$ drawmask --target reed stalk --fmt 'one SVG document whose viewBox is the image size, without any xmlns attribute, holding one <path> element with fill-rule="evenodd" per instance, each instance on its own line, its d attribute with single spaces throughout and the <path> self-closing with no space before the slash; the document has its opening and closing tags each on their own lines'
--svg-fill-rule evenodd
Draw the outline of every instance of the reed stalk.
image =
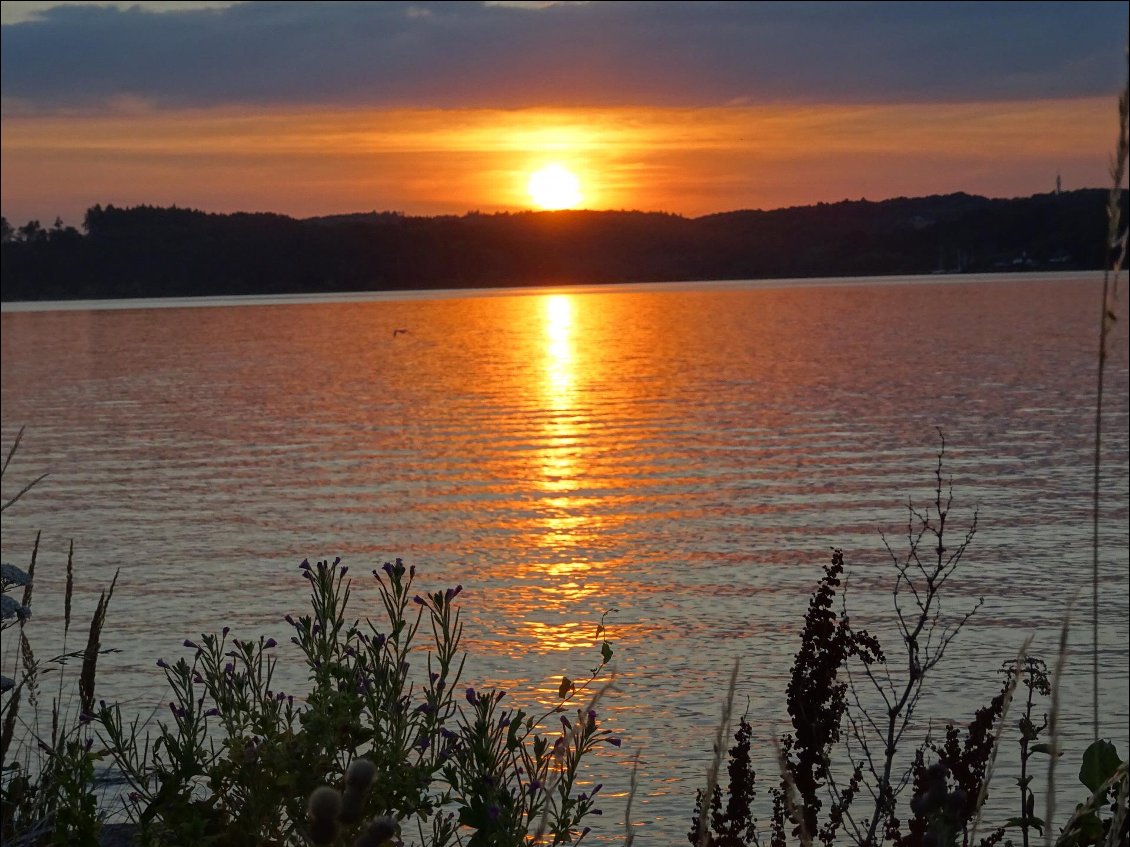
<svg viewBox="0 0 1130 847">
<path fill-rule="evenodd" d="M 715 788 L 718 784 L 719 774 L 726 747 L 726 740 L 730 735 L 733 706 L 740 663 L 735 660 L 729 679 L 728 688 L 715 738 L 712 760 L 707 773 L 706 789 L 702 795 L 699 811 L 699 819 L 702 823 L 697 847 L 707 847 L 710 837 L 709 815 Z"/>
<path fill-rule="evenodd" d="M 1112 329 L 1117 321 L 1119 275 L 1125 261 L 1127 246 L 1127 230 L 1123 228 L 1121 220 L 1121 205 L 1122 183 L 1126 175 L 1128 151 L 1128 115 L 1130 111 L 1130 79 L 1119 96 L 1119 132 L 1114 154 L 1110 163 L 1111 187 L 1107 203 L 1108 225 L 1103 280 L 1095 417 L 1095 441 L 1093 458 L 1092 553 L 1092 717 L 1093 741 L 1098 741 L 1100 731 L 1099 708 L 1099 660 L 1098 651 L 1099 633 L 1099 535 L 1102 423 L 1104 395 L 1104 379 Z"/>
</svg>

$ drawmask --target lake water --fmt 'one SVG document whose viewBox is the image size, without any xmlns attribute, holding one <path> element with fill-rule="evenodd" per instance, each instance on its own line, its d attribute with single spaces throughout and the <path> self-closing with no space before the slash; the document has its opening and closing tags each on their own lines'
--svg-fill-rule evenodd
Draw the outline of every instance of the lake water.
<svg viewBox="0 0 1130 847">
<path fill-rule="evenodd" d="M 632 814 L 643 846 L 682 842 L 704 773 L 730 667 L 739 659 L 738 708 L 752 715 L 763 775 L 774 771 L 767 739 L 786 722 L 783 694 L 808 595 L 835 545 L 850 564 L 852 619 L 889 634 L 893 571 L 879 532 L 902 549 L 908 499 L 930 501 L 940 428 L 945 435 L 957 530 L 979 509 L 977 536 L 945 595 L 944 612 L 960 615 L 983 595 L 984 604 L 950 649 L 922 706 L 922 718 L 968 720 L 1000 687 L 997 672 L 1029 636 L 1050 661 L 1067 602 L 1079 588 L 1065 687 L 1068 755 L 1059 795 L 1074 803 L 1073 773 L 1090 731 L 1090 508 L 1100 278 L 1090 275 L 639 285 L 573 290 L 210 301 L 207 309 L 181 303 L 61 304 L 37 311 L 6 303 L 2 320 L 2 420 L 5 449 L 22 425 L 27 433 L 3 483 L 6 496 L 44 470 L 51 476 L 3 517 L 3 560 L 25 565 L 37 530 L 43 530 L 33 634 L 49 642 L 59 611 L 68 540 L 74 539 L 83 610 L 121 567 L 103 644 L 123 650 L 103 659 L 100 695 L 142 707 L 168 699 L 153 661 L 183 655 L 182 638 L 230 625 L 241 635 L 290 636 L 281 616 L 302 610 L 306 593 L 295 566 L 304 558 L 340 556 L 354 568 L 357 612 L 376 597 L 364 573 L 395 556 L 419 567 L 421 587 L 464 585 L 468 683 L 501 685 L 517 703 L 549 702 L 562 673 L 578 678 L 597 661 L 596 623 L 608 609 L 617 685 L 600 706 L 625 746 L 594 756 L 591 773 L 609 786 L 601 840 L 619 837 L 631 757 L 640 750 L 640 788 Z M 1100 633 L 1104 730 L 1127 755 L 1128 386 L 1125 284 L 1108 374 L 1104 446 Z"/>
</svg>

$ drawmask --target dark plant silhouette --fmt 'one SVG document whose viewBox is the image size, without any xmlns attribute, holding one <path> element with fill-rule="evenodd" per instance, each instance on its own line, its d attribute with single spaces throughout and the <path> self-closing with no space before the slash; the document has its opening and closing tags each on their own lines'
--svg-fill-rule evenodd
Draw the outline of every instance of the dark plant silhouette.
<svg viewBox="0 0 1130 847">
<path fill-rule="evenodd" d="M 795 839 L 801 843 L 916 844 L 932 833 L 948 845 L 977 813 L 998 735 L 996 731 L 1012 691 L 1010 685 L 977 715 L 964 734 L 950 726 L 941 744 L 923 743 L 907 752 L 904 738 L 913 721 L 926 678 L 980 603 L 954 620 L 940 614 L 940 593 L 963 557 L 976 531 L 976 515 L 958 543 L 951 546 L 946 533 L 953 497 L 944 479 L 945 438 L 936 459 L 934 500 L 929 508 L 908 507 L 907 551 L 899 556 L 888 546 L 895 572 L 892 599 L 903 659 L 899 664 L 871 633 L 851 627 L 842 582 L 846 563 L 842 551 L 835 549 L 809 604 L 787 691 L 787 707 L 793 729 L 779 738 L 780 780 L 769 792 L 772 798 L 768 843 L 780 847 Z M 760 843 L 751 809 L 754 796 L 754 773 L 748 763 L 748 725 L 743 722 L 730 755 L 729 803 L 723 808 L 721 787 L 714 789 L 709 822 L 695 817 L 689 837 L 693 843 L 728 847 Z M 909 785 L 915 792 L 907 834 L 895 811 L 899 795 Z M 881 708 L 868 710 L 860 692 L 865 685 L 871 688 Z M 900 755 L 910 757 L 910 762 L 899 768 Z M 900 676 L 895 668 L 904 662 L 905 672 Z M 847 770 L 837 777 L 836 765 Z"/>
<path fill-rule="evenodd" d="M 696 796 L 696 810 L 688 836 L 691 843 L 708 847 L 741 847 L 748 844 L 759 844 L 755 820 L 752 813 L 756 792 L 756 776 L 752 766 L 750 753 L 752 729 L 747 720 L 743 717 L 735 734 L 735 745 L 729 750 L 727 802 L 723 809 L 721 787 L 715 784 L 710 803 L 710 816 L 705 834 L 699 812 L 702 807 L 702 790 Z"/>
<path fill-rule="evenodd" d="M 833 608 L 844 565 L 842 550 L 836 549 L 817 589 L 811 597 L 801 638 L 801 648 L 795 659 L 787 692 L 787 708 L 794 730 L 781 737 L 781 753 L 788 765 L 788 777 L 799 796 L 801 820 L 794 822 L 793 834 L 799 837 L 817 835 L 819 815 L 822 804 L 819 795 L 830 779 L 830 750 L 840 739 L 841 726 L 847 706 L 848 683 L 840 681 L 840 672 L 849 658 L 856 657 L 866 666 L 886 660 L 879 642 L 866 631 L 853 632 L 847 616 L 837 615 Z M 775 814 L 785 814 L 783 787 L 774 794 Z M 834 839 L 838 826 L 830 826 L 820 835 L 828 844 Z"/>
</svg>

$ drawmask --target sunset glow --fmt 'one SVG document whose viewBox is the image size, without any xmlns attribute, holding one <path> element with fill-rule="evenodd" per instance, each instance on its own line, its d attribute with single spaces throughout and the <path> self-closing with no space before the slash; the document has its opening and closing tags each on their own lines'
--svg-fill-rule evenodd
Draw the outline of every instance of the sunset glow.
<svg viewBox="0 0 1130 847">
<path fill-rule="evenodd" d="M 541 168 L 531 175 L 527 187 L 530 197 L 538 208 L 545 210 L 571 209 L 579 207 L 582 201 L 579 179 L 574 173 L 560 164 L 554 163 Z"/>
<path fill-rule="evenodd" d="M 562 209 L 661 211 L 691 217 L 727 211 L 961 192 L 1009 198 L 1053 190 L 1058 172 L 1065 190 L 1104 184 L 1126 12 L 1119 4 L 1074 4 L 1069 11 L 1049 5 L 991 17 L 971 6 L 908 4 L 889 16 L 869 4 L 838 4 L 823 24 L 798 7 L 769 15 L 762 4 L 660 3 L 642 19 L 634 4 L 450 4 L 360 3 L 320 8 L 276 5 L 150 4 L 136 11 L 5 2 L 0 203 L 9 221 L 61 219 L 76 226 L 92 204 L 181 206 L 216 212 L 269 211 L 300 217 L 373 210 L 424 216 Z M 935 45 L 937 28 L 946 15 L 961 56 Z M 85 66 L 105 68 L 99 75 L 75 73 L 74 44 L 82 45 Z M 146 50 L 115 53 L 117 43 L 149 45 Z M 850 56 L 868 56 L 866 69 L 855 70 Z M 499 43 L 526 45 L 522 50 L 498 50 Z M 1037 63 L 1026 56 L 1044 44 Z"/>
<path fill-rule="evenodd" d="M 1005 103 L 806 108 L 797 106 L 690 108 L 390 110 L 274 109 L 251 114 L 229 109 L 117 112 L 100 115 L 11 115 L 0 124 L 4 214 L 11 220 L 63 218 L 74 225 L 94 203 L 179 205 L 212 211 L 271 210 L 299 217 L 374 209 L 426 215 L 530 209 L 530 174 L 563 158 L 571 171 L 584 177 L 582 199 L 535 206 L 666 211 L 691 216 L 742 208 L 771 208 L 862 197 L 871 199 L 973 190 L 991 196 L 1018 196 L 1052 188 L 1057 169 L 1066 188 L 1102 184 L 1108 136 L 1093 129 L 1107 126 L 1111 106 L 1106 98 Z"/>
</svg>

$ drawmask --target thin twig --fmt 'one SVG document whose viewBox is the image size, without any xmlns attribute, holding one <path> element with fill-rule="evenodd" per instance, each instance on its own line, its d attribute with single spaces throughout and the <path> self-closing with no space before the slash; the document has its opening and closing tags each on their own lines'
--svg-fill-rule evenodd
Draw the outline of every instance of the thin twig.
<svg viewBox="0 0 1130 847">
<path fill-rule="evenodd" d="M 625 823 L 625 837 L 623 847 L 631 847 L 634 841 L 634 837 L 635 833 L 631 821 L 631 816 L 633 801 L 638 789 L 638 770 L 640 754 L 638 749 L 633 757 L 633 761 L 629 787 L 629 792 L 626 803 L 624 825 Z"/>
</svg>

